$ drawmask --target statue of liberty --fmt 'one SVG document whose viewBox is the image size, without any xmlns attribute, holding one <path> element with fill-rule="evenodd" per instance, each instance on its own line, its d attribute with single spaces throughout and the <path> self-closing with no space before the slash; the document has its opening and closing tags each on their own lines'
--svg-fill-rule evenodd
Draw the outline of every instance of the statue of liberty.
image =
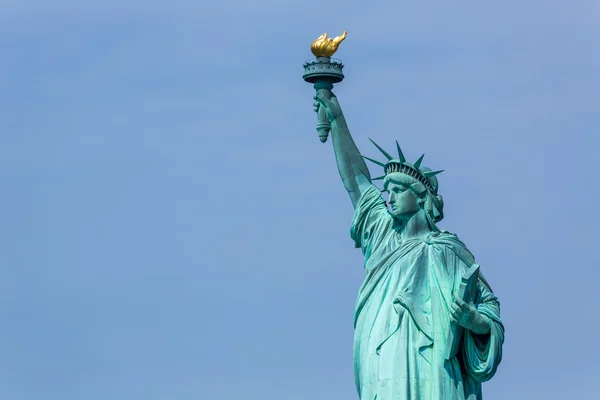
<svg viewBox="0 0 600 400">
<path fill-rule="evenodd" d="M 354 321 L 354 366 L 356 386 L 361 400 L 474 400 L 482 398 L 481 383 L 492 378 L 501 360 L 504 328 L 500 318 L 499 302 L 468 249 L 454 234 L 439 229 L 436 225 L 443 217 L 443 199 L 438 193 L 438 172 L 422 165 L 423 155 L 413 163 L 407 162 L 397 141 L 397 158 L 373 142 L 386 159 L 382 162 L 361 155 L 351 135 L 336 96 L 331 91 L 332 85 L 316 82 L 315 110 L 319 113 L 320 124 L 330 127 L 335 156 L 340 175 L 355 210 L 349 235 L 364 255 L 365 278 L 357 298 Z M 383 168 L 384 175 L 372 179 L 364 159 L 371 161 Z M 371 183 L 378 179 L 383 180 L 383 192 Z M 387 193 L 387 204 L 381 193 Z"/>
</svg>

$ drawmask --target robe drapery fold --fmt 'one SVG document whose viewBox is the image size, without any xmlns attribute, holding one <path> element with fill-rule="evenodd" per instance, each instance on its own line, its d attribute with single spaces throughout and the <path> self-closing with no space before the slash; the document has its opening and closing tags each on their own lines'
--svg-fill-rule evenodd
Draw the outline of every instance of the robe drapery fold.
<svg viewBox="0 0 600 400">
<path fill-rule="evenodd" d="M 380 192 L 374 185 L 363 193 L 356 207 L 350 233 L 356 247 L 361 248 L 365 258 L 365 279 L 359 291 L 355 310 L 354 363 L 356 385 L 361 400 L 430 400 L 472 400 L 481 399 L 481 382 L 492 378 L 501 359 L 504 330 L 500 317 L 498 301 L 482 275 L 478 283 L 475 304 L 479 312 L 491 320 L 492 329 L 487 335 L 476 335 L 465 330 L 459 354 L 449 360 L 445 360 L 446 335 L 450 325 L 450 307 L 463 275 L 474 262 L 473 256 L 456 236 L 447 232 L 434 232 L 423 238 L 401 240 L 394 219 L 388 211 Z"/>
</svg>

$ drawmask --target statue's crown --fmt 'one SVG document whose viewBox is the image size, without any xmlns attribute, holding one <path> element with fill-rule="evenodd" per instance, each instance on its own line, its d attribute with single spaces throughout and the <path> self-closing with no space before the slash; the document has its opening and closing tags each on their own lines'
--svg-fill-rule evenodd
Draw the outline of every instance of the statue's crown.
<svg viewBox="0 0 600 400">
<path fill-rule="evenodd" d="M 424 157 L 424 153 L 419 159 L 413 163 L 407 162 L 397 141 L 396 141 L 398 156 L 396 160 L 387 152 L 371 139 L 369 139 L 388 160 L 387 162 L 381 162 L 365 156 L 362 157 L 384 168 L 384 175 L 372 179 L 375 180 L 383 180 L 389 173 L 399 172 L 410 176 L 414 178 L 422 184 L 428 190 L 433 194 L 437 194 L 438 185 L 436 175 L 444 171 L 442 170 L 433 171 L 428 168 L 421 165 Z"/>
</svg>

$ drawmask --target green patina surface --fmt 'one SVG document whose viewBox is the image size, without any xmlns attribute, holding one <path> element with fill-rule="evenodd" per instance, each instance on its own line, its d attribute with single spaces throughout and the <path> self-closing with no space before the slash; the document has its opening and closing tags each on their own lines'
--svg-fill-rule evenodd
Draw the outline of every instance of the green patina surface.
<svg viewBox="0 0 600 400">
<path fill-rule="evenodd" d="M 358 295 L 354 321 L 354 369 L 357 389 L 361 400 L 440 399 L 473 400 L 482 398 L 481 383 L 492 378 L 501 360 L 504 328 L 500 318 L 499 302 L 472 255 L 456 235 L 439 229 L 436 225 L 443 217 L 443 200 L 438 191 L 437 175 L 442 171 L 433 171 L 423 165 L 423 156 L 413 163 L 407 162 L 398 143 L 395 157 L 373 142 L 387 160 L 381 162 L 361 155 L 349 131 L 342 110 L 330 84 L 316 82 L 315 107 L 318 117 L 319 136 L 324 143 L 322 130 L 330 132 L 339 172 L 355 210 L 349 235 L 364 254 L 365 278 Z M 365 158 L 384 168 L 383 175 L 373 179 L 365 162 Z M 383 192 L 371 183 L 378 179 L 383 180 Z M 387 203 L 381 193 L 388 194 Z"/>
</svg>

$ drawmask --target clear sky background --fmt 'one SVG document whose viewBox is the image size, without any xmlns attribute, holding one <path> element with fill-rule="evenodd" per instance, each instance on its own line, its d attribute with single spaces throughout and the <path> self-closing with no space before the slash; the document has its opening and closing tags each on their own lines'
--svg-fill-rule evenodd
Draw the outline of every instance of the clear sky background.
<svg viewBox="0 0 600 400">
<path fill-rule="evenodd" d="M 316 135 L 311 85 L 302 81 L 302 62 L 312 57 L 308 45 L 324 31 L 337 36 L 346 28 L 349 34 L 336 56 L 344 61 L 346 79 L 335 89 L 359 148 L 367 155 L 378 156 L 367 136 L 391 150 L 398 139 L 410 161 L 424 152 L 427 166 L 447 171 L 439 176 L 446 217 L 439 227 L 457 233 L 475 255 L 500 300 L 506 331 L 504 358 L 494 379 L 483 386 L 485 399 L 600 399 L 600 246 L 598 242 L 600 87 L 600 2 L 591 0 L 482 2 L 364 1 L 329 2 L 312 0 L 136 1 L 1 1 L 0 6 L 0 227 L 0 398 L 7 400 L 209 399 L 281 400 L 356 399 L 352 368 L 353 307 L 363 277 L 362 256 L 348 236 L 353 209 L 337 173 L 330 142 L 321 145 Z"/>
</svg>

